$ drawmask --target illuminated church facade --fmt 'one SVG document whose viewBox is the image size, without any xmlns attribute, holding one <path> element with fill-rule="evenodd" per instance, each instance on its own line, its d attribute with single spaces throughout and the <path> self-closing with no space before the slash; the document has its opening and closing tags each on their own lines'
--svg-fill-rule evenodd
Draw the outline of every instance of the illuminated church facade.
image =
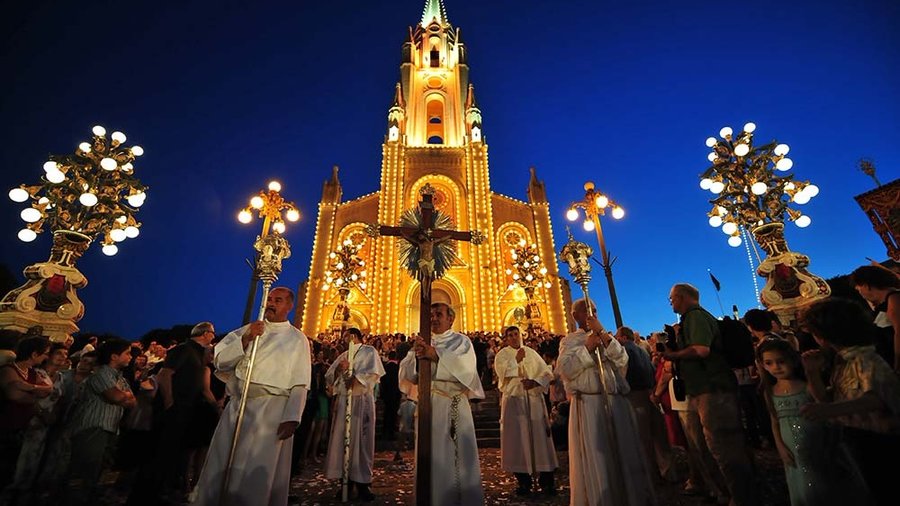
<svg viewBox="0 0 900 506">
<path fill-rule="evenodd" d="M 511 288 L 512 278 L 505 272 L 512 264 L 510 248 L 522 240 L 535 245 L 551 281 L 549 288 L 542 286 L 534 292 L 543 328 L 554 333 L 566 333 L 568 288 L 559 277 L 545 186 L 532 168 L 525 202 L 491 190 L 487 144 L 467 62 L 467 48 L 460 40 L 459 31 L 450 24 L 442 0 L 427 0 L 421 22 L 410 29 L 410 38 L 403 44 L 400 77 L 388 115 L 387 130 L 383 145 L 380 190 L 344 202 L 337 166 L 324 186 L 319 206 L 308 280 L 300 289 L 302 329 L 309 336 L 331 331 L 340 299 L 336 288 L 325 283 L 330 254 L 348 239 L 360 246 L 359 256 L 364 260 L 367 274 L 366 283 L 354 285 L 348 296 L 349 324 L 375 334 L 419 332 L 419 285 L 400 265 L 397 237 L 370 237 L 365 234 L 366 224 L 398 225 L 402 211 L 417 206 L 423 185 L 433 186 L 435 207 L 451 217 L 457 230 L 479 230 L 486 238 L 481 245 L 456 242 L 457 261 L 433 285 L 432 300 L 448 303 L 457 313 L 454 328 L 463 331 L 500 331 L 505 325 L 520 324 L 527 297 L 521 287 Z"/>
</svg>

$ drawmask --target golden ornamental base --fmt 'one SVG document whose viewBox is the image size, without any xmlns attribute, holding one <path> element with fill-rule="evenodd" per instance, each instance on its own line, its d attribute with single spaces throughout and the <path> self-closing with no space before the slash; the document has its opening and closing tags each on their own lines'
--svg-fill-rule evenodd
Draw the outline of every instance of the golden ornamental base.
<svg viewBox="0 0 900 506">
<path fill-rule="evenodd" d="M 84 306 L 75 291 L 87 285 L 87 279 L 75 266 L 75 262 L 87 249 L 91 242 L 91 238 L 77 232 L 63 231 L 56 231 L 49 261 L 29 265 L 24 271 L 26 283 L 8 293 L 0 301 L 0 327 L 25 333 L 36 327 L 41 327 L 40 334 L 48 337 L 55 342 L 63 342 L 80 329 L 76 324 L 84 315 Z"/>
<path fill-rule="evenodd" d="M 755 238 L 767 255 L 757 269 L 757 274 L 767 279 L 760 295 L 760 301 L 770 310 L 776 313 L 783 324 L 790 324 L 797 319 L 799 310 L 812 303 L 830 296 L 831 290 L 828 284 L 821 278 L 807 271 L 810 260 L 808 256 L 789 250 L 784 237 L 784 223 L 770 223 L 757 228 L 752 231 Z"/>
<path fill-rule="evenodd" d="M 530 335 L 534 335 L 540 333 L 543 329 L 543 323 L 540 308 L 534 298 L 534 288 L 529 288 L 524 290 L 526 291 L 527 302 L 525 310 L 525 315 L 527 319 L 528 326 L 527 330 Z"/>
</svg>

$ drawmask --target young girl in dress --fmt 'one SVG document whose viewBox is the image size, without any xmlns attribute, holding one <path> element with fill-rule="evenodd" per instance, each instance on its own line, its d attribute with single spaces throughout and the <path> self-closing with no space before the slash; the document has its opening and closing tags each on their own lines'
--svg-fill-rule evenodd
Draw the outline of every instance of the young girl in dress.
<svg viewBox="0 0 900 506">
<path fill-rule="evenodd" d="M 762 378 L 766 403 L 769 409 L 776 447 L 784 465 L 786 480 L 792 506 L 843 504 L 869 504 L 866 487 L 858 470 L 844 447 L 838 442 L 836 429 L 823 422 L 810 421 L 800 416 L 801 407 L 815 401 L 808 392 L 800 355 L 789 342 L 778 338 L 767 338 L 762 340 L 757 348 L 757 357 Z"/>
</svg>

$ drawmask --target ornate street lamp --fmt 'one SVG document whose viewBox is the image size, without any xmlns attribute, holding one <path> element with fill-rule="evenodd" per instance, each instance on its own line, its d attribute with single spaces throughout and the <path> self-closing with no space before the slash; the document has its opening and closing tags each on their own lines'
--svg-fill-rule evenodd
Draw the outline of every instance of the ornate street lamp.
<svg viewBox="0 0 900 506">
<path fill-rule="evenodd" d="M 349 307 L 347 300 L 352 288 L 356 286 L 360 291 L 365 291 L 367 286 L 366 280 L 365 261 L 360 258 L 359 253 L 363 245 L 360 241 L 357 245 L 349 238 L 344 240 L 338 249 L 329 254 L 329 265 L 325 275 L 325 281 L 322 288 L 327 292 L 333 285 L 339 296 L 339 301 L 335 309 L 332 320 L 332 331 L 338 336 L 346 328 L 349 317 Z"/>
<path fill-rule="evenodd" d="M 808 181 L 796 181 L 793 175 L 783 173 L 791 169 L 794 163 L 787 156 L 789 147 L 774 140 L 761 146 L 753 146 L 754 123 L 747 123 L 741 133 L 735 135 L 731 127 L 725 127 L 720 130 L 720 138 L 713 137 L 707 138 L 706 145 L 712 149 L 707 158 L 712 164 L 701 176 L 700 186 L 714 194 L 712 210 L 708 213 L 710 226 L 720 228 L 728 237 L 728 244 L 736 248 L 742 244 L 741 233 L 745 230 L 752 233 L 756 241 L 768 255 L 760 264 L 756 272 L 768 280 L 760 295 L 761 302 L 787 322 L 795 318 L 796 309 L 830 294 L 830 289 L 825 281 L 807 271 L 809 257 L 789 250 L 784 237 L 784 220 L 792 221 L 802 229 L 811 223 L 811 218 L 790 206 L 806 204 L 819 193 L 818 187 Z"/>
<path fill-rule="evenodd" d="M 582 201 L 572 203 L 569 207 L 566 216 L 569 221 L 576 221 L 579 217 L 578 209 L 584 210 L 585 216 L 583 224 L 584 231 L 596 231 L 602 258 L 602 264 L 606 277 L 612 306 L 617 327 L 621 327 L 623 323 L 616 294 L 612 272 L 612 265 L 616 259 L 611 260 L 606 248 L 600 218 L 605 215 L 608 208 L 613 218 L 618 220 L 624 217 L 625 213 L 624 209 L 613 201 L 606 195 L 596 190 L 593 182 L 588 181 L 584 184 L 585 196 Z"/>
<path fill-rule="evenodd" d="M 542 286 L 548 289 L 552 286 L 547 276 L 547 269 L 543 264 L 537 250 L 537 246 L 533 243 L 529 244 L 522 238 L 516 246 L 510 249 L 512 268 L 506 269 L 506 274 L 512 278 L 512 282 L 509 286 L 510 289 L 521 286 L 525 292 L 527 300 L 525 311 L 529 330 L 540 330 L 542 326 L 542 319 L 539 307 L 535 300 L 534 295 L 536 289 Z"/>
<path fill-rule="evenodd" d="M 23 331 L 35 326 L 43 327 L 42 333 L 55 341 L 64 341 L 79 328 L 76 324 L 83 316 L 84 308 L 75 291 L 87 285 L 87 279 L 74 265 L 96 238 L 103 244 L 102 252 L 110 257 L 118 252 L 117 243 L 138 237 L 141 224 L 133 217 L 145 200 L 147 188 L 134 175 L 134 161 L 144 153 L 140 146 L 125 147 L 126 135 L 117 131 L 107 137 L 105 128 L 95 125 L 91 142 L 81 142 L 73 154 L 51 155 L 43 166 L 45 173 L 40 183 L 32 186 L 23 185 L 9 191 L 10 200 L 20 203 L 31 202 L 19 215 L 27 224 L 18 233 L 19 240 L 30 243 L 46 228 L 53 233 L 53 244 L 49 260 L 25 268 L 26 284 L 7 293 L 0 303 L 0 327 Z"/>
<path fill-rule="evenodd" d="M 293 202 L 288 202 L 279 194 L 283 186 L 277 181 L 271 181 L 268 185 L 267 190 L 260 190 L 257 194 L 250 198 L 248 205 L 237 214 L 238 221 L 244 224 L 250 223 L 253 219 L 254 210 L 258 213 L 258 217 L 263 220 L 261 233 L 256 242 L 264 239 L 271 233 L 283 235 L 286 229 L 285 221 L 295 222 L 299 220 L 301 216 L 299 210 Z M 261 254 L 257 252 L 254 264 L 243 320 L 244 325 L 249 323 L 259 281 L 257 265 Z"/>
</svg>

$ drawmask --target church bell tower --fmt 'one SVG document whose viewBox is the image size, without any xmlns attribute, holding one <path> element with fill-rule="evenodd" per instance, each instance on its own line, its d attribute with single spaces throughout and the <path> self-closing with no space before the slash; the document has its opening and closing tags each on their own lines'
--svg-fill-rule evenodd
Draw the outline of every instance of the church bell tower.
<svg viewBox="0 0 900 506">
<path fill-rule="evenodd" d="M 482 124 L 482 114 L 476 103 L 474 85 L 470 82 L 466 47 L 461 40 L 459 28 L 452 27 L 442 0 L 427 0 L 419 23 L 410 28 L 401 52 L 400 81 L 395 85 L 383 142 L 380 190 L 343 203 L 337 167 L 323 188 L 302 321 L 303 332 L 311 336 L 327 331 L 338 302 L 335 290 L 322 282 L 331 251 L 348 239 L 361 246 L 360 253 L 369 269 L 365 287 L 355 286 L 348 298 L 351 325 L 376 334 L 398 332 L 410 334 L 418 331 L 419 285 L 400 267 L 397 237 L 368 237 L 363 233 L 367 223 L 397 224 L 403 211 L 416 206 L 421 188 L 428 183 L 435 189 L 434 206 L 451 217 L 458 230 L 480 230 L 487 238 L 481 246 L 461 242 L 456 244 L 458 260 L 432 287 L 432 300 L 449 303 L 457 313 L 454 328 L 463 331 L 499 331 L 504 326 L 518 323 L 514 317 L 525 304 L 523 289 L 510 287 L 511 279 L 504 273 L 511 263 L 509 248 L 522 241 L 534 243 L 552 283 L 550 287 L 539 287 L 535 295 L 542 314 L 544 328 L 555 333 L 566 333 L 566 320 L 544 184 L 531 169 L 527 203 L 491 191 L 487 146 Z"/>
</svg>

